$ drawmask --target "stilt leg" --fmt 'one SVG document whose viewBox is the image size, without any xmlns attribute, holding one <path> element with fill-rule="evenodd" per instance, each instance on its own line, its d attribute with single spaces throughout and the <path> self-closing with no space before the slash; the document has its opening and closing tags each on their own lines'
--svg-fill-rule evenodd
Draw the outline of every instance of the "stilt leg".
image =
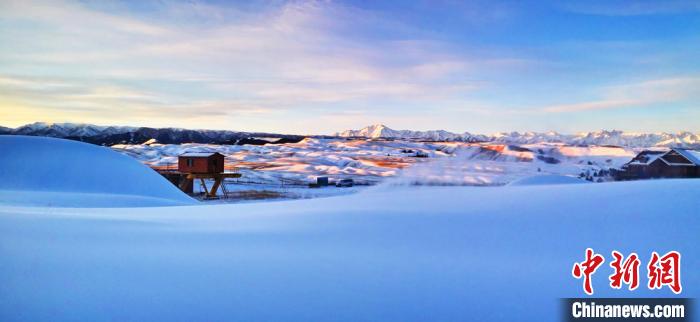
<svg viewBox="0 0 700 322">
<path fill-rule="evenodd" d="M 205 182 L 203 178 L 200 178 L 201 185 L 204 189 L 205 191 L 205 195 L 209 196 L 210 195 Z"/>
</svg>

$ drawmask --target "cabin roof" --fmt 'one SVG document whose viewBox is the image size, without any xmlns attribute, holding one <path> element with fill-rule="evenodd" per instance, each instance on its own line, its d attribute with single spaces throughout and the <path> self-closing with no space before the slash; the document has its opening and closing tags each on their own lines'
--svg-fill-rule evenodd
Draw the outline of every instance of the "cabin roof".
<svg viewBox="0 0 700 322">
<path fill-rule="evenodd" d="M 674 150 L 681 155 L 697 166 L 700 166 L 700 151 L 695 150 L 683 149 L 678 148 L 676 149 L 672 149 Z"/>
<path fill-rule="evenodd" d="M 648 150 L 644 150 L 637 155 L 633 160 L 627 163 L 633 165 L 648 165 L 660 158 L 662 156 L 669 152 L 669 151 Z M 641 156 L 645 156 L 647 158 L 638 158 Z"/>
<path fill-rule="evenodd" d="M 641 152 L 626 164 L 631 165 L 649 165 L 659 159 L 669 166 L 700 166 L 700 151 L 680 148 L 673 148 L 667 151 L 649 150 L 645 150 Z M 691 164 L 681 163 L 673 163 L 663 158 L 672 151 L 677 153 L 689 161 Z"/>
<path fill-rule="evenodd" d="M 696 150 L 682 149 L 677 149 L 677 152 L 685 157 L 689 160 L 697 165 L 700 165 L 700 151 Z"/>
<path fill-rule="evenodd" d="M 221 154 L 217 152 L 188 152 L 178 155 L 181 157 L 208 157 L 212 156 L 216 154 Z"/>
</svg>

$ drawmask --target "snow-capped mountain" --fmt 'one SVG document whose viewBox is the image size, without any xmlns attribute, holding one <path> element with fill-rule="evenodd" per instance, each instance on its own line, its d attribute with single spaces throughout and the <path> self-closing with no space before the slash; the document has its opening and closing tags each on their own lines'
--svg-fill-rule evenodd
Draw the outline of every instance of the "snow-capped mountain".
<svg viewBox="0 0 700 322">
<path fill-rule="evenodd" d="M 597 131 L 599 132 L 580 133 L 574 138 L 573 143 L 578 144 L 601 145 L 611 145 L 639 147 L 650 146 L 663 146 L 667 147 L 672 146 L 700 146 L 700 135 L 688 132 L 670 133 L 628 133 L 620 131 Z"/>
<path fill-rule="evenodd" d="M 382 124 L 376 124 L 357 130 L 349 130 L 336 134 L 342 137 L 350 137 L 400 139 L 439 141 L 486 142 L 513 144 L 558 143 L 573 145 L 608 145 L 630 147 L 689 147 L 696 148 L 700 147 L 700 134 L 688 132 L 670 133 L 632 133 L 620 131 L 608 131 L 584 132 L 576 134 L 563 134 L 551 131 L 542 133 L 534 132 L 503 132 L 490 135 L 480 135 L 467 132 L 460 134 L 442 130 L 428 131 L 394 130 Z"/>
<path fill-rule="evenodd" d="M 175 128 L 157 128 L 122 126 L 102 126 L 90 124 L 68 123 L 54 123 L 36 122 L 13 129 L 7 128 L 0 128 L 0 134 L 40 136 L 63 138 L 81 141 L 101 145 L 128 144 L 139 144 L 147 142 L 158 142 L 166 144 L 195 143 L 236 144 L 260 144 L 259 137 L 273 137 L 282 141 L 276 143 L 301 141 L 302 136 L 273 134 L 210 130 L 195 130 Z"/>
<path fill-rule="evenodd" d="M 605 131 L 585 132 L 574 134 L 563 134 L 555 132 L 503 132 L 490 135 L 473 134 L 468 132 L 456 133 L 443 130 L 420 131 L 406 130 L 394 130 L 382 124 L 376 124 L 357 130 L 347 130 L 334 135 L 338 137 L 381 138 L 426 141 L 489 142 L 509 144 L 563 143 L 569 145 L 606 145 L 636 148 L 649 147 L 677 147 L 700 148 L 700 134 L 688 132 L 668 133 L 635 133 L 619 131 Z M 103 145 L 126 144 L 141 144 L 148 141 L 169 144 L 193 143 L 234 144 L 262 144 L 268 142 L 259 138 L 271 138 L 282 139 L 274 143 L 297 142 L 305 136 L 213 130 L 196 130 L 176 128 L 158 128 L 123 126 L 105 126 L 75 123 L 52 123 L 38 122 L 18 127 L 14 129 L 0 126 L 0 134 L 42 136 L 65 138 Z"/>
<path fill-rule="evenodd" d="M 620 131 L 605 131 L 585 132 L 572 135 L 560 134 L 555 132 L 539 133 L 530 132 L 522 133 L 515 132 L 506 134 L 500 133 L 493 135 L 492 141 L 506 143 L 512 143 L 525 144 L 546 142 L 561 143 L 572 145 L 597 145 L 601 146 L 605 145 L 631 147 L 700 147 L 700 135 L 688 132 L 670 133 L 631 133 Z"/>
<path fill-rule="evenodd" d="M 453 133 L 443 130 L 420 131 L 402 130 L 393 130 L 382 124 L 374 124 L 358 130 L 347 130 L 335 135 L 342 137 L 384 138 L 403 139 L 425 140 L 434 141 L 454 141 L 473 142 L 488 141 L 489 137 L 481 135 L 476 135 L 466 132 L 462 134 Z"/>
<path fill-rule="evenodd" d="M 56 123 L 37 122 L 21 126 L 11 131 L 12 134 L 21 135 L 43 136 L 64 138 L 65 137 L 89 137 L 99 135 L 108 135 L 124 133 L 135 130 L 135 127 L 121 126 L 101 126 L 89 124 L 75 123 Z"/>
</svg>

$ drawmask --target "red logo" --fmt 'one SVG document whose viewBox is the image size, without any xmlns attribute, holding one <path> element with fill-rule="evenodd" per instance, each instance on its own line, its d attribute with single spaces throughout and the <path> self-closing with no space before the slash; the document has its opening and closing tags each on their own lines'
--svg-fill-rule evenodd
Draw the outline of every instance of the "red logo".
<svg viewBox="0 0 700 322">
<path fill-rule="evenodd" d="M 680 269 L 680 262 L 681 256 L 679 252 L 675 251 L 671 251 L 660 257 L 657 252 L 652 252 L 651 258 L 647 266 L 648 274 L 648 288 L 652 290 L 656 289 L 660 289 L 664 286 L 668 286 L 676 295 L 682 292 Z M 621 289 L 623 284 L 627 284 L 630 291 L 637 289 L 639 285 L 639 268 L 642 262 L 636 253 L 632 253 L 626 257 L 621 253 L 617 251 L 612 251 L 613 261 L 608 265 L 613 269 L 613 273 L 609 275 L 610 287 L 614 289 Z M 592 280 L 592 276 L 605 261 L 603 256 L 594 252 L 591 248 L 586 248 L 585 261 L 573 263 L 572 274 L 574 278 L 579 279 L 583 278 L 583 289 L 586 294 L 593 295 Z"/>
<path fill-rule="evenodd" d="M 592 295 L 593 291 L 591 283 L 591 276 L 605 260 L 604 257 L 598 254 L 594 254 L 593 250 L 590 248 L 586 248 L 586 260 L 580 263 L 575 263 L 572 270 L 572 275 L 579 280 L 582 276 L 584 279 L 584 290 L 588 295 Z"/>
<path fill-rule="evenodd" d="M 623 263 L 623 255 L 617 251 L 613 251 L 612 254 L 615 260 L 609 264 L 615 271 L 609 277 L 611 288 L 620 289 L 623 283 L 628 284 L 629 290 L 633 290 L 637 288 L 639 284 L 639 271 L 640 261 L 636 253 L 631 253 Z"/>
<path fill-rule="evenodd" d="M 648 265 L 649 289 L 659 289 L 667 285 L 674 293 L 679 294 L 682 290 L 680 278 L 680 255 L 677 251 L 672 251 L 659 258 L 658 252 L 653 252 Z"/>
</svg>

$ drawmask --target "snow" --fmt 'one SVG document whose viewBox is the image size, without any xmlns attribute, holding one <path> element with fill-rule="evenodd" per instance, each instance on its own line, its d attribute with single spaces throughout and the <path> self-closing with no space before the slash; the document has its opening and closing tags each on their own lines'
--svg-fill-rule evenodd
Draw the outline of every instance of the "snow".
<svg viewBox="0 0 700 322">
<path fill-rule="evenodd" d="M 606 256 L 606 263 L 593 277 L 595 297 L 677 297 L 667 288 L 652 291 L 643 286 L 632 292 L 608 287 L 610 251 L 637 252 L 645 264 L 653 250 L 663 254 L 673 249 L 682 253 L 682 297 L 700 297 L 700 250 L 698 246 L 700 180 L 653 180 L 617 183 L 489 187 L 384 187 L 347 196 L 260 204 L 209 205 L 175 207 L 80 209 L 0 206 L 0 321 L 82 320 L 255 321 L 285 320 L 482 321 L 560 321 L 560 298 L 583 296 L 582 281 L 571 277 L 572 263 L 583 260 L 587 246 Z M 646 272 L 640 267 L 642 282 Z"/>
<path fill-rule="evenodd" d="M 208 157 L 213 155 L 217 153 L 215 152 L 187 152 L 182 154 L 179 156 L 188 157 Z"/>
<path fill-rule="evenodd" d="M 24 135 L 28 134 L 55 137 L 82 137 L 100 135 L 109 135 L 113 134 L 126 133 L 130 131 L 134 131 L 136 127 L 120 126 L 101 126 L 89 124 L 77 123 L 56 123 L 37 122 L 25 125 L 12 130 L 13 134 Z"/>
<path fill-rule="evenodd" d="M 374 124 L 359 130 L 347 130 L 340 133 L 336 133 L 337 136 L 344 137 L 362 137 L 375 139 L 382 138 L 391 138 L 412 139 L 436 141 L 454 141 L 475 142 L 488 140 L 487 136 L 477 135 L 471 135 L 470 133 L 466 132 L 462 134 L 453 133 L 443 130 L 420 131 L 402 130 L 393 130 L 382 124 Z"/>
<path fill-rule="evenodd" d="M 80 193 L 72 192 L 42 191 L 16 190 L 0 190 L 0 203 L 10 206 L 64 207 L 71 208 L 93 208 L 116 207 L 142 207 L 165 206 L 178 206 L 192 204 L 193 200 L 174 200 L 170 198 L 149 197 L 147 196 L 122 194 L 108 193 L 90 193 L 84 192 Z"/>
<path fill-rule="evenodd" d="M 435 158 L 428 162 L 417 163 L 403 170 L 397 177 L 386 181 L 386 185 L 469 185 L 482 186 L 505 185 L 516 180 L 539 175 L 587 176 L 621 166 L 636 154 L 635 150 L 595 146 L 585 147 L 575 147 L 559 144 L 531 144 L 525 145 L 483 144 L 471 144 L 455 142 L 449 150 L 449 157 Z M 609 177 L 599 177 L 602 181 L 610 179 Z"/>
<path fill-rule="evenodd" d="M 318 139 L 307 138 L 297 143 L 266 145 L 226 145 L 204 144 L 187 144 L 113 145 L 113 149 L 133 157 L 152 167 L 163 169 L 176 169 L 177 156 L 183 154 L 219 152 L 225 156 L 226 171 L 239 171 L 243 178 L 234 182 L 246 182 L 258 184 L 277 184 L 305 186 L 315 181 L 317 176 L 328 176 L 334 180 L 353 178 L 357 183 L 372 184 L 380 182 L 383 178 L 397 175 L 399 170 L 417 162 L 427 161 L 413 156 L 418 151 L 432 157 L 444 156 L 448 154 L 437 149 L 443 145 L 415 142 L 374 142 L 362 140 Z M 402 153 L 402 149 L 410 149 L 414 153 Z"/>
<path fill-rule="evenodd" d="M 307 138 L 298 143 L 267 145 L 240 145 L 187 144 L 113 145 L 113 149 L 133 157 L 150 166 L 162 169 L 176 169 L 177 156 L 186 152 L 219 152 L 225 156 L 226 171 L 239 171 L 243 178 L 227 181 L 227 188 L 236 189 L 235 185 L 278 186 L 283 190 L 290 186 L 305 186 L 320 176 L 328 176 L 332 181 L 350 177 L 357 183 L 374 185 L 388 181 L 392 184 L 443 185 L 503 185 L 515 180 L 533 175 L 550 174 L 574 176 L 587 175 L 622 166 L 639 152 L 635 149 L 601 146 L 571 146 L 558 143 L 547 143 L 516 145 L 506 144 L 451 142 L 420 142 L 408 140 L 397 140 L 319 139 Z M 417 154 L 424 154 L 427 158 L 416 158 Z"/>
<path fill-rule="evenodd" d="M 340 137 L 359 137 L 371 139 L 398 139 L 432 141 L 490 142 L 494 143 L 515 144 L 563 143 L 569 145 L 611 145 L 632 148 L 653 147 L 675 147 L 700 148 L 700 134 L 685 131 L 674 133 L 637 133 L 614 130 L 605 130 L 572 134 L 563 134 L 552 131 L 546 132 L 502 132 L 489 135 L 468 133 L 455 133 L 444 130 L 417 131 L 413 130 L 394 130 L 382 124 L 374 124 L 358 130 L 347 130 L 334 134 Z M 239 139 L 251 135 L 255 138 L 272 142 L 278 140 L 278 135 L 264 135 L 240 132 L 205 130 L 189 130 L 177 128 L 154 129 L 123 126 L 102 126 L 89 124 L 36 122 L 12 129 L 0 127 L 0 131 L 20 135 L 32 135 L 58 137 L 92 137 L 97 141 L 111 135 L 124 134 L 148 133 L 154 137 L 167 137 L 165 141 L 178 142 L 190 142 L 194 136 L 204 140 L 196 142 L 221 142 Z M 154 143 L 152 138 L 146 142 Z"/>
<path fill-rule="evenodd" d="M 688 132 L 668 133 L 637 133 L 618 131 L 614 130 L 610 131 L 606 130 L 573 134 L 563 134 L 551 131 L 542 133 L 534 132 L 502 132 L 491 135 L 473 134 L 466 132 L 461 134 L 440 130 L 426 131 L 394 130 L 382 124 L 374 124 L 359 130 L 348 130 L 335 134 L 342 137 L 362 137 L 374 139 L 407 139 L 437 141 L 488 142 L 494 143 L 519 144 L 560 143 L 570 145 L 577 145 L 618 146 L 630 148 L 650 147 L 654 146 L 665 147 L 700 147 L 700 134 Z"/>
<path fill-rule="evenodd" d="M 533 176 L 520 179 L 514 181 L 508 184 L 511 186 L 517 186 L 540 185 L 570 184 L 591 183 L 579 178 L 569 176 L 555 175 L 541 175 L 537 176 Z"/>
<path fill-rule="evenodd" d="M 700 165 L 700 151 L 696 150 L 680 149 L 676 149 L 676 150 L 690 161 L 696 165 Z"/>
<path fill-rule="evenodd" d="M 62 207 L 110 207 L 183 205 L 195 202 L 154 171 L 134 159 L 107 148 L 74 141 L 44 137 L 12 136 L 0 136 L 0 145 L 2 149 L 0 156 L 0 203 L 5 204 Z"/>
<path fill-rule="evenodd" d="M 652 163 L 664 155 L 669 151 L 667 150 L 664 151 L 644 151 L 640 153 L 639 158 L 635 157 L 634 159 L 627 163 L 627 164 L 634 165 L 648 165 Z"/>
</svg>

